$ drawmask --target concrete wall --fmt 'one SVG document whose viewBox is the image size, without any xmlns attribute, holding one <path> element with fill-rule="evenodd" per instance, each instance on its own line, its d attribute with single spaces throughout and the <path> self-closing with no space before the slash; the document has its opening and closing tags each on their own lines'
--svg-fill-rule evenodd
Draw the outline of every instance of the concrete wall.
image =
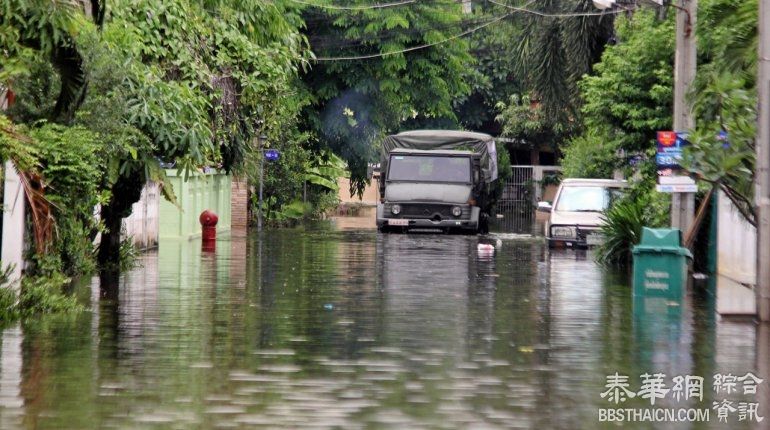
<svg viewBox="0 0 770 430">
<path fill-rule="evenodd" d="M 756 282 L 756 229 L 742 219 L 741 215 L 727 197 L 721 191 L 718 195 L 717 257 L 717 312 L 722 315 L 753 315 L 756 311 L 755 293 L 753 286 Z"/>
<path fill-rule="evenodd" d="M 201 227 L 199 221 L 199 216 L 204 210 L 209 209 L 216 213 L 219 219 L 217 226 L 218 231 L 229 231 L 231 227 L 231 191 L 232 185 L 230 176 L 215 171 L 208 173 L 198 173 L 192 174 L 185 180 L 184 173 L 177 175 L 177 170 L 166 170 L 167 180 L 173 188 L 178 201 L 179 207 L 175 206 L 164 199 L 160 200 L 159 217 L 159 239 L 187 239 L 201 234 Z"/>
<path fill-rule="evenodd" d="M 123 221 L 126 237 L 133 237 L 134 244 L 140 249 L 147 249 L 156 247 L 158 242 L 159 232 L 159 205 L 161 200 L 159 185 L 154 182 L 148 182 L 142 191 L 140 201 L 134 204 L 132 210 L 132 214 Z"/>
<path fill-rule="evenodd" d="M 347 178 L 338 178 L 339 192 L 339 198 L 342 205 L 349 204 L 358 204 L 375 206 L 379 200 L 379 176 L 375 175 L 372 179 L 370 184 L 366 187 L 361 198 L 358 197 L 358 195 L 350 196 L 350 180 Z"/>
<path fill-rule="evenodd" d="M 23 256 L 24 246 L 25 214 L 25 196 L 20 179 L 11 162 L 7 161 L 4 166 L 3 171 L 5 176 L 2 185 L 4 186 L 3 203 L 2 245 L 0 257 L 4 271 L 10 264 L 14 267 L 10 278 L 12 288 L 18 289 L 18 283 L 24 264 Z"/>
<path fill-rule="evenodd" d="M 756 229 L 742 219 L 741 215 L 726 196 L 720 192 L 718 196 L 717 268 L 717 272 L 721 275 L 732 279 L 740 283 L 754 285 L 756 276 Z"/>
</svg>

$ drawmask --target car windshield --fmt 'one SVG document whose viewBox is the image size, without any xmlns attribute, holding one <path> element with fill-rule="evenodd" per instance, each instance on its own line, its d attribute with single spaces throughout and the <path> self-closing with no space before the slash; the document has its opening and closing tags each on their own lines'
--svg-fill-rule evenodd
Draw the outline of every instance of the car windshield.
<svg viewBox="0 0 770 430">
<path fill-rule="evenodd" d="M 399 155 L 393 155 L 390 160 L 388 176 L 388 180 L 401 181 L 428 182 L 446 182 L 467 183 L 471 182 L 470 157 L 447 156 Z"/>
<path fill-rule="evenodd" d="M 558 199 L 556 210 L 561 211 L 590 212 L 601 212 L 607 209 L 612 201 L 619 197 L 621 190 L 618 188 L 611 188 L 599 186 L 566 186 L 563 187 Z"/>
</svg>

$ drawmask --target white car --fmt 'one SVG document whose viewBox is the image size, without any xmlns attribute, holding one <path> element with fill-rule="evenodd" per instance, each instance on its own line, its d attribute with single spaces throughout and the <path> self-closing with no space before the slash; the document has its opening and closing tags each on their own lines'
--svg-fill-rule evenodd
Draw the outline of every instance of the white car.
<svg viewBox="0 0 770 430">
<path fill-rule="evenodd" d="M 562 181 L 554 199 L 553 205 L 541 202 L 538 206 L 538 210 L 550 212 L 550 217 L 545 227 L 545 234 L 550 246 L 566 246 L 585 247 L 600 244 L 603 239 L 599 231 L 603 222 L 602 213 L 609 207 L 610 203 L 620 196 L 623 189 L 628 187 L 627 181 L 621 180 L 595 179 L 579 179 L 569 178 Z"/>
</svg>

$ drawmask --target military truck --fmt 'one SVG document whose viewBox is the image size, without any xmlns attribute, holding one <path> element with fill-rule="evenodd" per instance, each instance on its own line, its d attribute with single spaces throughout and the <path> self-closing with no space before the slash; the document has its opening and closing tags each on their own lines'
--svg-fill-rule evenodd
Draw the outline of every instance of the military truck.
<svg viewBox="0 0 770 430">
<path fill-rule="evenodd" d="M 386 137 L 382 145 L 380 165 L 380 201 L 377 206 L 377 229 L 382 232 L 437 231 L 472 233 L 488 233 L 489 213 L 494 203 L 494 186 L 497 179 L 497 157 L 494 139 L 487 134 L 461 131 L 435 130 L 421 130 L 400 133 Z"/>
</svg>

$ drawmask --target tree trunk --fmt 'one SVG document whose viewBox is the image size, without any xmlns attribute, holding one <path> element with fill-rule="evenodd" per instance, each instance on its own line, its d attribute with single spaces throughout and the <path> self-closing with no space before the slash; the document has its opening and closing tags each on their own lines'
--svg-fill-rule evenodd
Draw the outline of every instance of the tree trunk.
<svg viewBox="0 0 770 430">
<path fill-rule="evenodd" d="M 120 253 L 122 220 L 131 214 L 133 204 L 139 200 L 145 182 L 141 173 L 130 176 L 120 176 L 116 183 L 112 186 L 112 196 L 108 204 L 102 206 L 101 215 L 106 231 L 103 231 L 99 247 L 98 260 L 101 271 L 105 273 L 120 274 Z"/>
<path fill-rule="evenodd" d="M 119 272 L 121 232 L 122 222 L 122 217 L 116 215 L 111 203 L 102 207 L 101 211 L 101 215 L 106 230 L 102 232 L 98 255 L 98 259 L 100 267 L 103 271 L 112 272 Z"/>
</svg>

